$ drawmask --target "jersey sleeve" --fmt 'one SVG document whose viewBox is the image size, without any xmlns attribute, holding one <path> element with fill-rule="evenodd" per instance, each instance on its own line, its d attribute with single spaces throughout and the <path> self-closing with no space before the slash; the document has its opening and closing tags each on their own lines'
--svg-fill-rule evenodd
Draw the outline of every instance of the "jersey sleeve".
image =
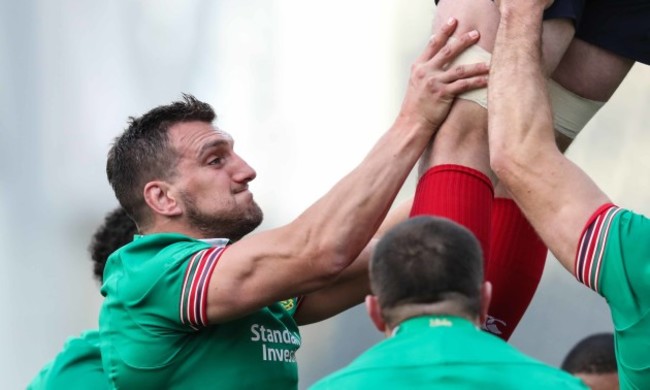
<svg viewBox="0 0 650 390">
<path fill-rule="evenodd" d="M 226 247 L 213 247 L 198 252 L 193 255 L 186 266 L 183 278 L 180 297 L 179 316 L 181 324 L 188 326 L 193 329 L 197 330 L 208 325 L 207 314 L 207 296 L 210 278 L 218 261 Z"/>
<path fill-rule="evenodd" d="M 131 317 L 142 326 L 151 331 L 172 329 L 182 331 L 195 331 L 208 326 L 207 313 L 207 297 L 210 278 L 220 257 L 224 251 L 226 247 L 192 247 L 176 251 L 172 250 L 161 254 L 143 264 L 141 269 L 128 276 L 135 280 L 127 284 L 130 288 L 128 303 Z"/>
<path fill-rule="evenodd" d="M 579 281 L 606 298 L 613 312 L 624 312 L 627 319 L 633 321 L 644 313 L 650 305 L 650 220 L 644 216 L 618 207 L 612 204 L 606 204 L 598 209 L 588 221 L 579 244 L 575 265 L 575 275 Z"/>
</svg>

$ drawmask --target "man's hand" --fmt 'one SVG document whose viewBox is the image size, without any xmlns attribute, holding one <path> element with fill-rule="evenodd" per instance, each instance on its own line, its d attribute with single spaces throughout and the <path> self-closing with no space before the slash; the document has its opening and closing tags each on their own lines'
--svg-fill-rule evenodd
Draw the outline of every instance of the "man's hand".
<svg viewBox="0 0 650 390">
<path fill-rule="evenodd" d="M 457 21 L 451 18 L 430 40 L 424 51 L 411 67 L 411 75 L 406 95 L 400 113 L 400 117 L 419 118 L 428 123 L 436 129 L 442 124 L 450 109 L 455 96 L 461 93 L 486 86 L 489 68 L 488 64 L 482 63 L 467 65 L 459 65 L 449 69 L 448 65 L 465 49 L 478 41 L 479 37 L 478 31 L 472 31 L 462 36 L 458 39 L 449 39 L 457 26 Z"/>
</svg>

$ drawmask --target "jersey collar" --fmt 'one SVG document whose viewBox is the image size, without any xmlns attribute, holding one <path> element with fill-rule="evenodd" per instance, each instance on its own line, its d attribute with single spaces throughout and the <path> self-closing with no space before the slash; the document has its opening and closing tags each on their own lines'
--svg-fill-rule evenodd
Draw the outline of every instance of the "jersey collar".
<svg viewBox="0 0 650 390">
<path fill-rule="evenodd" d="M 410 318 L 404 321 L 392 331 L 392 336 L 396 336 L 400 334 L 424 331 L 426 329 L 432 329 L 436 328 L 441 329 L 447 328 L 464 329 L 473 329 L 480 331 L 478 327 L 467 319 L 461 317 L 444 315 L 427 315 Z"/>
<path fill-rule="evenodd" d="M 207 239 L 200 239 L 199 241 L 205 242 L 206 243 L 213 247 L 224 247 L 228 245 L 229 241 L 229 239 L 225 238 L 209 238 Z"/>
</svg>

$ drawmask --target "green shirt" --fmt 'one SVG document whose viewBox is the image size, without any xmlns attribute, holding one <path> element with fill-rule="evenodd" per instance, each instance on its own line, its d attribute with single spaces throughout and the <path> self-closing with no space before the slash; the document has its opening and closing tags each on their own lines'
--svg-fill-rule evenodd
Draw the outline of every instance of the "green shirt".
<svg viewBox="0 0 650 390">
<path fill-rule="evenodd" d="M 598 209 L 587 224 L 578 248 L 575 267 L 575 273 L 578 280 L 605 297 L 610 308 L 615 331 L 615 344 L 618 366 L 618 372 L 621 389 L 650 389 L 650 220 L 643 216 L 608 204 Z"/>
<path fill-rule="evenodd" d="M 100 390 L 109 388 L 107 379 L 102 368 L 99 341 L 99 333 L 95 329 L 84 333 L 77 337 L 68 339 L 63 349 L 52 361 L 47 364 L 28 386 L 28 390 L 53 390 L 95 389 Z"/>
<path fill-rule="evenodd" d="M 311 390 L 340 389 L 480 389 L 586 389 L 582 382 L 570 375 L 526 356 L 499 338 L 481 330 L 467 320 L 449 316 L 421 316 L 404 321 L 396 330 L 393 336 L 372 347 L 343 369 L 321 380 L 313 386 Z"/>
<path fill-rule="evenodd" d="M 216 246 L 178 234 L 154 234 L 139 237 L 110 256 L 105 268 L 102 294 L 106 297 L 100 313 L 101 350 L 104 368 L 114 388 L 153 389 L 207 389 L 275 388 L 288 389 L 297 388 L 297 366 L 294 355 L 301 343 L 298 327 L 292 317 L 296 309 L 297 298 L 273 304 L 247 316 L 224 324 L 209 325 L 206 314 L 206 300 L 211 272 L 219 272 L 218 259 L 225 249 L 225 240 Z"/>
</svg>

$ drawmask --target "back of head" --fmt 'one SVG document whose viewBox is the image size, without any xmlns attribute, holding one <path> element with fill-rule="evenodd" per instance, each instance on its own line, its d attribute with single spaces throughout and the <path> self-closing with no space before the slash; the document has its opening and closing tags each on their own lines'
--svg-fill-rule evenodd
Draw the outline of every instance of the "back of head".
<svg viewBox="0 0 650 390">
<path fill-rule="evenodd" d="M 614 345 L 614 338 L 612 333 L 601 333 L 589 336 L 580 341 L 569 351 L 562 364 L 562 369 L 572 374 L 583 373 L 593 374 L 617 372 L 617 366 Z"/>
<path fill-rule="evenodd" d="M 120 204 L 132 217 L 140 227 L 147 222 L 148 213 L 143 193 L 144 185 L 148 182 L 154 180 L 164 180 L 173 176 L 177 160 L 176 152 L 169 142 L 168 131 L 171 126 L 181 122 L 200 121 L 211 123 L 215 118 L 215 113 L 209 104 L 202 102 L 190 95 L 184 94 L 182 100 L 167 105 L 156 107 L 138 118 L 131 117 L 128 128 L 117 138 L 109 152 L 106 168 L 108 179 Z"/>
<path fill-rule="evenodd" d="M 371 259 L 370 270 L 371 287 L 378 300 L 385 320 L 391 326 L 402 319 L 394 318 L 398 310 L 405 305 L 446 303 L 454 305 L 456 311 L 472 318 L 478 317 L 481 304 L 481 285 L 483 281 L 483 271 L 482 256 L 478 241 L 467 229 L 447 219 L 423 216 L 409 219 L 390 230 L 378 243 Z M 452 314 L 450 313 L 430 313 L 434 314 Z"/>
<path fill-rule="evenodd" d="M 103 283 L 103 273 L 106 261 L 113 252 L 132 241 L 135 234 L 137 234 L 137 228 L 135 223 L 129 216 L 123 208 L 119 207 L 106 215 L 103 223 L 95 232 L 92 237 L 89 247 L 89 251 L 94 265 L 93 269 L 95 278 Z"/>
</svg>

